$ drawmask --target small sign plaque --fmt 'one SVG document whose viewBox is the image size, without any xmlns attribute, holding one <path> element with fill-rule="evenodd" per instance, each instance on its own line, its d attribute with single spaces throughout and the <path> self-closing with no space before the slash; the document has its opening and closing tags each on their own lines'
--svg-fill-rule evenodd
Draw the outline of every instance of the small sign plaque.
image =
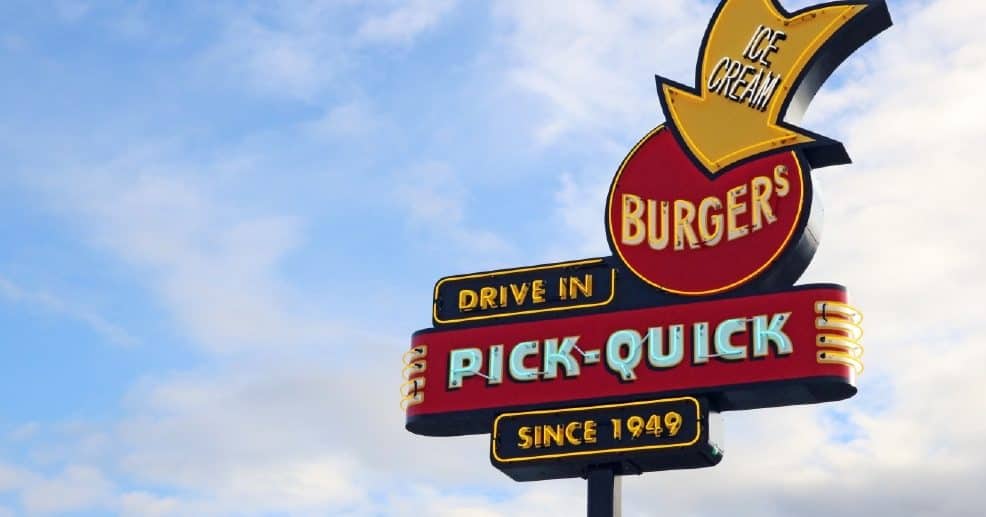
<svg viewBox="0 0 986 517">
<path fill-rule="evenodd" d="M 694 397 L 673 398 L 551 410 L 543 410 L 502 414 L 494 420 L 491 444 L 491 460 L 494 465 L 518 481 L 578 476 L 592 465 L 612 463 L 620 473 L 632 474 L 670 468 L 714 466 L 722 459 L 722 449 L 715 435 L 717 414 L 712 413 L 712 419 L 705 403 Z"/>
<path fill-rule="evenodd" d="M 606 306 L 612 302 L 615 295 L 616 269 L 600 258 L 553 264 L 446 277 L 436 282 L 433 307 L 433 320 L 436 327 L 471 322 L 476 323 L 530 315 L 545 315 Z"/>
</svg>

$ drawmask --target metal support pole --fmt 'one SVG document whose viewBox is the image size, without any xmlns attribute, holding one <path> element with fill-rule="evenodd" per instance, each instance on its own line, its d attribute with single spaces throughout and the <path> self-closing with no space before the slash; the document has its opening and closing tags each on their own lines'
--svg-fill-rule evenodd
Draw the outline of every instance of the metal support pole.
<svg viewBox="0 0 986 517">
<path fill-rule="evenodd" d="M 621 478 L 615 475 L 614 467 L 607 466 L 601 466 L 590 469 L 587 476 L 588 491 L 587 498 L 587 517 L 621 517 Z"/>
</svg>

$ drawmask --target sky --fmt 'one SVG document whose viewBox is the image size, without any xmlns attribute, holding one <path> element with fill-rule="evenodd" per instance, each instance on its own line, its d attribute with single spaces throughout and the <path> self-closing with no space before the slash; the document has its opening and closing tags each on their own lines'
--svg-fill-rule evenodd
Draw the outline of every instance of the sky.
<svg viewBox="0 0 986 517">
<path fill-rule="evenodd" d="M 708 0 L 457 1 L 443 0 L 85 1 L 5 0 L 0 12 L 0 515 L 269 515 L 490 516 L 579 515 L 585 511 L 584 480 L 517 484 L 489 465 L 487 436 L 428 438 L 404 432 L 398 392 L 402 355 L 413 331 L 430 326 L 431 286 L 444 275 L 609 255 L 602 221 L 606 189 L 624 154 L 662 119 L 653 74 L 691 84 L 700 41 L 715 4 Z M 623 515 L 980 515 L 986 500 L 986 329 L 983 320 L 986 181 L 979 158 L 985 135 L 986 3 L 955 0 L 890 0 L 895 26 L 850 58 L 818 93 L 801 126 L 843 142 L 856 163 L 812 172 L 826 214 L 821 246 L 801 282 L 841 282 L 865 316 L 866 368 L 857 397 L 836 404 L 725 413 L 726 459 L 713 469 L 646 474 L 623 481 Z M 813 2 L 783 0 L 792 11 Z"/>
</svg>

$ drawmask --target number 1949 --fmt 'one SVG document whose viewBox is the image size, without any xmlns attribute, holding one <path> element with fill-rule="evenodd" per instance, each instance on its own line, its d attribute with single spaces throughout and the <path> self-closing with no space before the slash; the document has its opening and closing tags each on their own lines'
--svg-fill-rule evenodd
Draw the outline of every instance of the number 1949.
<svg viewBox="0 0 986 517">
<path fill-rule="evenodd" d="M 658 438 L 662 437 L 667 430 L 667 437 L 675 437 L 680 430 L 684 419 L 681 414 L 674 411 L 670 411 L 661 416 L 657 414 L 651 414 L 646 419 L 642 416 L 634 415 L 627 418 L 611 418 L 613 439 L 622 441 L 624 429 L 631 439 L 637 439 L 646 434 Z"/>
</svg>

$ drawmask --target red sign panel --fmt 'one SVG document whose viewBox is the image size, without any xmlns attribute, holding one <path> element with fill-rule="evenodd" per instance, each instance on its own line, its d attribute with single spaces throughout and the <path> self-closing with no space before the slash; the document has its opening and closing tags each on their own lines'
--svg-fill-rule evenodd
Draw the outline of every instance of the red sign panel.
<svg viewBox="0 0 986 517">
<path fill-rule="evenodd" d="M 653 286 L 672 293 L 697 296 L 719 293 L 744 284 L 771 266 L 797 234 L 810 202 L 810 185 L 794 151 L 777 153 L 749 161 L 717 176 L 711 176 L 697 168 L 669 131 L 662 126 L 647 136 L 631 151 L 618 171 L 609 194 L 607 224 L 612 249 L 638 277 Z"/>
<path fill-rule="evenodd" d="M 557 407 L 592 401 L 629 400 L 672 394 L 701 394 L 712 399 L 721 411 L 838 400 L 854 395 L 855 376 L 861 368 L 860 315 L 846 303 L 845 289 L 835 285 L 803 287 L 778 293 L 531 322 L 449 330 L 424 330 L 415 334 L 406 359 L 404 395 L 408 429 L 419 434 L 444 435 L 487 433 L 496 414 L 508 411 Z"/>
</svg>

